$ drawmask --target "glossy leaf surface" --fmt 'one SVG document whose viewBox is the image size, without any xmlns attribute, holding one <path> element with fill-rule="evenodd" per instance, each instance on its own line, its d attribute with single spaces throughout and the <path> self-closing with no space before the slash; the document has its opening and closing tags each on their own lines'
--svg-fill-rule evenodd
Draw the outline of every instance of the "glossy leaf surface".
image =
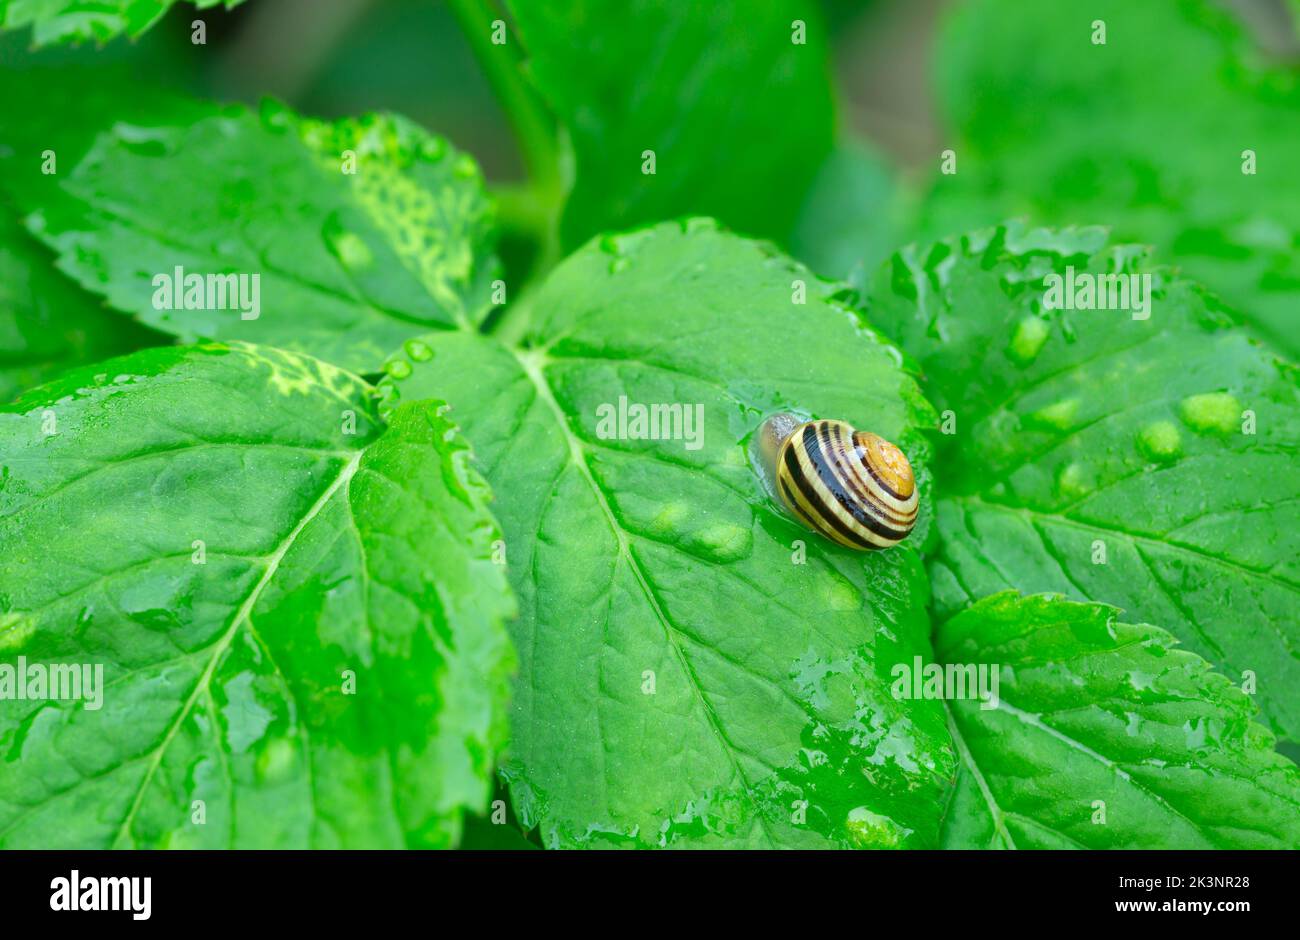
<svg viewBox="0 0 1300 940">
<path fill-rule="evenodd" d="M 113 306 L 184 339 L 238 339 L 304 352 L 358 372 L 375 371 L 386 352 L 428 329 L 474 326 L 487 314 L 496 264 L 491 252 L 493 215 L 476 164 L 444 142 L 401 118 L 376 115 L 330 123 L 300 118 L 269 101 L 258 115 L 240 107 L 215 110 L 190 124 L 158 127 L 120 123 L 101 136 L 63 184 L 60 196 L 34 215 L 29 226 L 59 254 L 61 267 Z M 220 292 L 208 285 L 224 278 Z"/>
<path fill-rule="evenodd" d="M 468 448 L 432 403 L 410 403 L 381 423 L 368 385 L 322 362 L 262 347 L 211 345 L 150 350 L 74 372 L 0 412 L 0 682 L 12 683 L 0 702 L 0 845 L 8 847 L 349 847 L 455 844 L 463 810 L 482 811 L 491 792 L 491 765 L 505 738 L 505 703 L 513 658 L 503 621 L 514 609 L 503 573 L 488 557 L 497 536 L 482 481 L 467 466 Z M 38 697 L 30 675 L 58 668 L 82 678 L 80 697 Z M 29 694 L 14 694 L 22 675 Z"/>
<path fill-rule="evenodd" d="M 1010 592 L 983 600 L 939 627 L 935 649 L 942 663 L 991 666 L 1001 671 L 996 709 L 969 698 L 950 702 L 951 726 L 962 758 L 957 786 L 944 820 L 944 846 L 951 848 L 1295 848 L 1300 845 L 1300 773 L 1290 761 L 1273 751 L 1274 737 L 1254 720 L 1257 711 L 1251 699 L 1192 653 L 1176 648 L 1173 637 L 1157 627 L 1124 623 L 1113 608 L 1043 596 L 1020 597 Z"/>
<path fill-rule="evenodd" d="M 390 367 L 400 399 L 439 396 L 449 401 L 500 501 L 511 579 L 522 604 L 515 634 L 521 661 L 506 774 L 516 810 L 547 846 L 911 846 L 935 842 L 941 798 L 953 766 L 940 703 L 896 701 L 887 690 L 890 666 L 928 652 L 925 576 L 914 547 L 858 555 L 804 529 L 778 512 L 750 465 L 749 440 L 765 414 L 791 406 L 869 427 L 906 449 L 929 497 L 926 444 L 917 432 L 933 415 L 897 355 L 837 300 L 836 289 L 770 249 L 700 222 L 660 226 L 591 243 L 555 270 L 533 301 L 536 327 L 519 350 L 470 334 L 433 334 Z M 699 424 L 663 425 L 654 440 L 617 423 L 621 399 L 628 405 L 682 405 Z M 795 281 L 806 287 L 805 303 L 796 302 Z"/>
<path fill-rule="evenodd" d="M 1122 607 L 1130 618 L 1160 624 L 1235 681 L 1257 676 L 1259 702 L 1271 726 L 1285 737 L 1300 734 L 1297 604 L 1300 598 L 1300 477 L 1296 472 L 1300 406 L 1296 369 L 1251 339 L 1206 291 L 1153 265 L 1142 248 L 1108 247 L 1102 230 L 1035 230 L 1013 225 L 900 252 L 875 277 L 869 314 L 919 360 L 951 433 L 941 435 L 945 492 L 937 507 L 940 548 L 931 565 L 936 608 L 945 617 L 974 600 L 1005 589 L 1060 592 L 1078 600 L 1100 600 Z M 1093 277 L 1108 277 L 1151 297 L 1148 319 L 1135 319 L 1131 309 L 1044 309 L 1055 277 L 1063 289 L 1072 271 L 1076 299 Z"/>
</svg>

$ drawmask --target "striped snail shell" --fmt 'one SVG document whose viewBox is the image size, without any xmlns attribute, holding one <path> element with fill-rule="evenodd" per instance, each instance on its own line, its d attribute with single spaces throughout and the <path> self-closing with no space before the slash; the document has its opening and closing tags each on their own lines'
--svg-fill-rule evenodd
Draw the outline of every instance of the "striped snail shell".
<svg viewBox="0 0 1300 940">
<path fill-rule="evenodd" d="M 895 546 L 909 534 L 917 517 L 918 495 L 910 462 L 898 447 L 875 434 L 856 430 L 843 421 L 825 420 L 802 421 L 790 413 L 769 417 L 759 429 L 759 457 L 771 488 L 790 513 L 808 527 L 839 544 L 862 551 Z"/>
</svg>

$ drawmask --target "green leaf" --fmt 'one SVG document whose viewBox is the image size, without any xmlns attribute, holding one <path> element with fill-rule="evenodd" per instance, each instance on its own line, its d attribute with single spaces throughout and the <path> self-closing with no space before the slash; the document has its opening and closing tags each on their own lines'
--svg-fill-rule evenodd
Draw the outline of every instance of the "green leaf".
<svg viewBox="0 0 1300 940">
<path fill-rule="evenodd" d="M 672 223 L 593 242 L 556 268 L 534 297 L 535 329 L 517 349 L 471 333 L 434 334 L 389 366 L 399 398 L 444 397 L 470 438 L 499 502 L 511 578 L 522 608 L 514 633 L 522 664 L 512 717 L 513 745 L 504 769 L 520 820 L 549 846 L 903 846 L 933 844 L 952 759 L 938 702 L 897 702 L 887 689 L 890 664 L 928 653 L 926 582 L 917 552 L 906 546 L 867 556 L 844 550 L 777 513 L 750 465 L 748 442 L 765 413 L 791 407 L 869 427 L 903 447 L 921 474 L 923 508 L 929 495 L 926 445 L 917 430 L 934 419 L 895 350 L 859 323 L 832 286 L 768 248 L 699 221 Z M 601 424 L 624 395 L 630 404 L 679 404 L 702 415 L 702 436 L 649 439 L 610 436 Z M 792 302 L 795 281 L 806 283 L 806 305 Z"/>
<path fill-rule="evenodd" d="M 71 664 L 103 672 L 84 702 L 0 697 L 0 847 L 350 847 L 453 844 L 464 812 L 486 808 L 494 757 L 503 743 L 511 650 L 503 620 L 514 608 L 502 570 L 488 558 L 496 533 L 482 480 L 468 468 L 468 449 L 433 403 L 405 404 L 383 426 L 369 385 L 325 363 L 263 347 L 214 345 L 149 350 L 69 374 L 0 413 L 0 666 L 16 669 Z"/>
<path fill-rule="evenodd" d="M 26 233 L 0 202 L 0 402 L 9 402 L 21 391 L 45 381 L 68 368 L 158 342 L 157 334 L 107 311 L 89 295 L 54 270 L 52 257 Z"/>
<path fill-rule="evenodd" d="M 330 123 L 299 118 L 269 102 L 259 116 L 239 107 L 213 109 L 207 117 L 185 126 L 145 127 L 119 123 L 101 137 L 62 185 L 62 196 L 32 218 L 32 228 L 60 254 L 61 266 L 89 289 L 103 293 L 110 304 L 183 339 L 211 338 L 255 341 L 317 356 L 357 372 L 375 371 L 386 352 L 428 329 L 476 325 L 490 308 L 489 290 L 498 266 L 491 254 L 492 212 L 474 161 L 402 118 L 376 115 Z M 207 297 L 205 309 L 167 309 L 158 296 L 158 276 L 171 276 L 179 266 L 185 275 L 258 275 L 259 303 L 218 310 Z M 356 174 L 347 172 L 353 154 Z"/>
<path fill-rule="evenodd" d="M 1300 73 L 1291 62 L 1272 62 L 1257 50 L 1235 16 L 1209 0 L 1144 3 L 1098 0 L 1087 5 L 980 0 L 955 6 L 934 60 L 941 65 L 938 82 L 951 126 L 959 133 L 957 174 L 938 178 L 931 202 L 930 233 L 949 235 L 1026 213 L 1043 224 L 1106 224 L 1120 240 L 1153 244 L 1188 275 L 1207 284 L 1245 314 L 1254 327 L 1293 360 L 1300 357 L 1295 311 L 1300 302 L 1300 192 L 1292 180 L 1300 159 L 1300 136 L 1294 129 L 1300 102 Z M 1256 173 L 1243 174 L 1243 151 L 1255 151 Z M 1097 21 L 1105 23 L 1105 45 L 1093 44 Z"/>
<path fill-rule="evenodd" d="M 981 601 L 939 627 L 934 641 L 940 662 L 967 667 L 988 664 L 999 670 L 998 705 L 992 709 L 973 699 L 953 700 L 949 706 L 951 725 L 961 758 L 957 784 L 943 824 L 944 846 L 951 848 L 1295 848 L 1300 845 L 1300 770 L 1273 750 L 1274 736 L 1253 721 L 1257 710 L 1248 697 L 1194 654 L 1176 649 L 1174 638 L 1156 626 L 1121 623 L 1114 608 L 1044 596 L 1022 597 L 1010 591 Z"/>
<path fill-rule="evenodd" d="M 99 133 L 118 123 L 153 126 L 191 123 L 209 116 L 212 106 L 187 96 L 172 83 L 189 83 L 186 72 L 193 64 L 175 61 L 159 43 L 110 49 L 26 53 L 14 48 L 13 36 L 0 36 L 0 60 L 10 67 L 0 72 L 0 94 L 7 104 L 0 112 L 0 185 L 23 214 L 29 213 L 61 198 L 61 184 L 90 149 Z"/>
<path fill-rule="evenodd" d="M 102 43 L 122 35 L 137 38 L 150 28 L 175 4 L 176 0 L 0 0 L 0 29 L 15 29 L 31 26 L 33 42 L 39 46 L 59 43 L 93 41 Z M 198 11 L 220 6 L 231 9 L 243 0 L 190 0 Z"/>
<path fill-rule="evenodd" d="M 1205 291 L 1151 264 L 1143 248 L 1106 246 L 1105 232 L 1093 229 L 1047 231 L 1013 225 L 899 252 L 874 280 L 869 313 L 920 362 L 929 380 L 927 391 L 956 424 L 941 460 L 946 492 L 937 509 L 940 550 L 931 563 L 935 605 L 942 616 L 999 590 L 1048 591 L 1120 605 L 1139 620 L 1161 624 L 1235 681 L 1255 676 L 1262 709 L 1274 729 L 1288 738 L 1300 736 L 1300 663 L 1293 652 L 1300 647 L 1300 474 L 1296 473 L 1300 401 L 1296 371 L 1246 335 Z M 1146 321 L 1119 310 L 1044 310 L 1046 278 L 1077 273 L 1150 275 L 1154 298 Z"/>
<path fill-rule="evenodd" d="M 596 233 L 683 215 L 709 215 L 746 234 L 787 239 L 809 184 L 832 144 L 833 115 L 825 33 L 814 6 L 801 0 L 727 0 L 705 4 L 636 1 L 614 8 L 587 0 L 510 2 L 528 57 L 528 67 L 535 84 L 569 132 L 576 178 L 562 220 L 563 243 L 574 248 Z M 804 23 L 804 44 L 793 43 L 795 20 Z M 654 151 L 655 174 L 643 173 L 647 151 Z"/>
</svg>

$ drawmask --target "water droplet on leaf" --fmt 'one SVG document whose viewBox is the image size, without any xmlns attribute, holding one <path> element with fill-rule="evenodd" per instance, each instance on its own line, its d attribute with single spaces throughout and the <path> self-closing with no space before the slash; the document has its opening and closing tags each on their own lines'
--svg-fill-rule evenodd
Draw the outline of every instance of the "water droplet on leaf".
<svg viewBox="0 0 1300 940">
<path fill-rule="evenodd" d="M 1008 356 L 1018 364 L 1027 365 L 1037 357 L 1049 335 L 1049 325 L 1040 317 L 1030 316 L 1024 318 L 1018 323 L 1007 351 Z"/>
<path fill-rule="evenodd" d="M 426 343 L 419 340 L 408 340 L 404 347 L 408 356 L 413 360 L 419 362 L 430 361 L 433 357 L 433 349 Z"/>
<path fill-rule="evenodd" d="M 1140 452 L 1151 461 L 1166 462 L 1174 459 L 1182 452 L 1181 436 L 1177 427 L 1171 421 L 1163 420 L 1150 423 L 1139 431 L 1137 437 L 1137 445 Z"/>
<path fill-rule="evenodd" d="M 334 217 L 325 225 L 324 236 L 328 249 L 348 271 L 356 271 L 369 267 L 373 261 L 373 256 L 367 244 L 359 235 L 342 227 Z"/>
<path fill-rule="evenodd" d="M 390 376 L 396 379 L 403 379 L 411 375 L 412 371 L 412 367 L 410 363 L 403 359 L 395 359 L 388 362 L 384 365 L 384 371 Z"/>
<path fill-rule="evenodd" d="M 1180 402 L 1180 414 L 1185 423 L 1198 432 L 1210 432 L 1226 434 L 1239 430 L 1241 421 L 1242 407 L 1233 395 L 1221 392 L 1215 392 L 1190 396 Z"/>
</svg>

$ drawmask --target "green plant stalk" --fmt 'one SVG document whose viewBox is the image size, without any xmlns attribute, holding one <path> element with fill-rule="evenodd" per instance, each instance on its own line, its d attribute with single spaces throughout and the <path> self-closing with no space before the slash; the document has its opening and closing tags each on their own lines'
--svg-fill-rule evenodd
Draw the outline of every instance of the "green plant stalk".
<svg viewBox="0 0 1300 940">
<path fill-rule="evenodd" d="M 534 238 L 540 243 L 545 241 L 555 215 L 554 201 L 543 191 L 531 183 L 512 184 L 508 183 L 490 188 L 490 194 L 496 206 L 498 227 L 505 233 L 522 235 Z"/>
<path fill-rule="evenodd" d="M 502 104 L 516 134 L 531 179 L 540 190 L 559 193 L 562 189 L 557 148 L 555 124 L 543 103 L 524 78 L 517 36 L 509 36 L 506 44 L 494 45 L 491 40 L 493 21 L 504 18 L 489 0 L 447 0 L 449 5 L 492 87 Z"/>
<path fill-rule="evenodd" d="M 527 281 L 534 282 L 559 260 L 558 224 L 565 193 L 556 124 L 539 97 L 523 76 L 519 40 L 511 34 L 504 45 L 496 45 L 491 42 L 493 20 L 504 18 L 490 0 L 448 0 L 449 5 L 507 116 L 515 133 L 529 178 L 527 186 L 502 188 L 496 192 L 503 226 L 533 235 L 538 243 L 538 252 Z M 519 305 L 511 304 L 496 325 L 498 333 L 504 323 L 517 318 Z"/>
</svg>

